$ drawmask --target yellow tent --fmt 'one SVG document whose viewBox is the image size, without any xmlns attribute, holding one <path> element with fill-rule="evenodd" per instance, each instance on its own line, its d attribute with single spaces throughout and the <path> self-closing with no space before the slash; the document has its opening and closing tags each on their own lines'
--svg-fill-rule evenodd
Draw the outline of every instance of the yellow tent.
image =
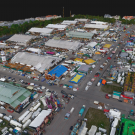
<svg viewBox="0 0 135 135">
<path fill-rule="evenodd" d="M 75 61 L 79 61 L 82 62 L 84 60 L 80 58 L 76 58 Z"/>
<path fill-rule="evenodd" d="M 92 64 L 96 62 L 97 61 L 95 61 L 91 59 L 88 59 L 83 61 L 87 64 Z"/>
<path fill-rule="evenodd" d="M 33 90 L 33 87 L 32 86 L 28 86 L 27 89 L 32 90 Z"/>
<path fill-rule="evenodd" d="M 105 48 L 110 48 L 111 46 L 111 44 L 106 44 L 102 47 Z"/>
<path fill-rule="evenodd" d="M 95 54 L 102 54 L 99 52 L 95 52 Z"/>
<path fill-rule="evenodd" d="M 79 54 L 83 55 L 83 53 L 76 53 Z"/>
</svg>

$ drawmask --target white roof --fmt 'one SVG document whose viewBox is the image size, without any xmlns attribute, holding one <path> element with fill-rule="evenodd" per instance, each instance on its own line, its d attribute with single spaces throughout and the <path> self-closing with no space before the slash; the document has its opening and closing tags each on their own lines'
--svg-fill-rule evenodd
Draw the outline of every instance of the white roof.
<svg viewBox="0 0 135 135">
<path fill-rule="evenodd" d="M 107 24 L 107 22 L 97 21 L 91 21 L 91 23 L 102 24 Z"/>
<path fill-rule="evenodd" d="M 18 34 L 13 35 L 10 39 L 9 37 L 8 41 L 18 42 L 16 43 L 19 45 L 26 45 L 27 41 L 28 43 L 33 37 L 34 39 L 34 36 L 26 35 Z"/>
<path fill-rule="evenodd" d="M 72 24 L 76 24 L 77 22 L 77 21 L 65 20 L 60 24 L 65 24 L 69 25 Z"/>
<path fill-rule="evenodd" d="M 67 25 L 63 25 L 53 24 L 49 24 L 45 27 L 47 28 L 51 28 L 56 29 L 54 28 L 59 29 L 64 29 L 68 26 Z"/>
<path fill-rule="evenodd" d="M 91 24 L 85 24 L 85 26 L 83 27 L 88 28 L 94 28 L 101 29 L 105 29 L 109 26 L 107 25 L 103 25 Z"/>
<path fill-rule="evenodd" d="M 90 42 L 87 46 L 95 47 L 94 46 L 98 44 L 95 42 Z"/>
<path fill-rule="evenodd" d="M 46 69 L 48 69 L 58 62 L 62 60 L 62 58 L 55 57 L 48 55 L 49 56 L 45 55 L 47 56 L 35 54 L 26 52 L 19 52 L 11 59 L 11 63 L 13 63 L 17 62 L 23 65 L 31 65 L 37 69 L 38 71 L 42 72 Z M 54 61 L 53 63 L 51 62 Z"/>
<path fill-rule="evenodd" d="M 92 125 L 88 133 L 90 135 L 95 135 L 96 131 L 97 131 L 97 127 L 93 125 Z"/>
<path fill-rule="evenodd" d="M 76 19 L 73 21 L 77 21 L 86 22 L 89 20 L 87 19 Z"/>
<path fill-rule="evenodd" d="M 40 114 L 31 122 L 29 126 L 32 127 L 36 128 L 41 125 L 45 118 L 51 113 L 51 109 L 47 109 L 49 110 L 42 110 Z"/>
<path fill-rule="evenodd" d="M 33 52 L 35 52 L 40 53 L 41 51 L 41 49 L 35 48 L 29 48 L 26 50 Z"/>
<path fill-rule="evenodd" d="M 34 27 L 29 30 L 27 31 L 32 32 L 34 32 L 47 34 L 51 33 L 53 30 L 54 29 L 44 28 L 36 28 Z"/>
<path fill-rule="evenodd" d="M 80 46 L 81 48 L 81 46 L 80 42 L 76 41 L 71 42 L 69 41 L 61 40 L 56 40 L 52 39 L 48 40 L 45 44 L 47 46 L 55 47 L 58 48 L 56 47 L 70 50 L 75 50 L 79 48 Z"/>
</svg>

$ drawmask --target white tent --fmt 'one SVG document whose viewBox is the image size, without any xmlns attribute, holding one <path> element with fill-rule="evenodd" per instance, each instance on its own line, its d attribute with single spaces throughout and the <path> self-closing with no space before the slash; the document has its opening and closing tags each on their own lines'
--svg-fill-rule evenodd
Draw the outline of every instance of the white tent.
<svg viewBox="0 0 135 135">
<path fill-rule="evenodd" d="M 41 50 L 42 49 L 34 48 L 27 48 L 29 49 L 25 49 L 32 52 L 36 52 L 36 53 L 40 54 Z"/>
<path fill-rule="evenodd" d="M 45 27 L 47 28 L 58 29 L 66 29 L 67 25 L 63 25 L 53 24 L 49 24 Z"/>
<path fill-rule="evenodd" d="M 95 42 L 91 42 L 86 46 L 94 47 L 98 44 Z"/>
<path fill-rule="evenodd" d="M 74 24 L 78 23 L 77 22 L 77 21 L 68 20 L 64 20 L 61 24 L 69 25 Z"/>
<path fill-rule="evenodd" d="M 35 128 L 39 127 L 43 122 L 46 117 L 51 113 L 51 109 L 47 109 L 49 110 L 42 110 L 40 114 L 31 122 L 29 126 Z"/>
<path fill-rule="evenodd" d="M 103 29 L 107 29 L 108 27 L 108 25 L 103 25 L 91 24 L 85 24 L 84 28 L 85 27 L 86 28 L 90 28 Z"/>
<path fill-rule="evenodd" d="M 53 31 L 53 29 L 45 28 L 36 28 L 34 27 L 29 30 L 28 31 L 28 32 L 41 33 L 42 35 L 49 34 Z"/>
</svg>

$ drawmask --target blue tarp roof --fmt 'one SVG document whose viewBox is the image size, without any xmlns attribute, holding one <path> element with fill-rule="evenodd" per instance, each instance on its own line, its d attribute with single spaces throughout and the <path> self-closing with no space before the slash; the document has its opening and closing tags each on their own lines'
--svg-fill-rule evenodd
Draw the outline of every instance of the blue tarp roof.
<svg viewBox="0 0 135 135">
<path fill-rule="evenodd" d="M 53 75 L 51 74 L 55 74 L 56 77 L 60 77 L 64 72 L 68 70 L 68 68 L 66 68 L 66 67 L 62 65 L 58 65 L 58 66 L 51 70 L 48 74 Z"/>
</svg>

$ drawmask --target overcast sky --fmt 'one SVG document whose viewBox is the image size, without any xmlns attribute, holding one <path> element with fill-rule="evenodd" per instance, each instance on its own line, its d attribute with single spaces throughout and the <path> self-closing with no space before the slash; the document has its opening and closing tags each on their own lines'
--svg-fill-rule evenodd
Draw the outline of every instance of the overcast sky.
<svg viewBox="0 0 135 135">
<path fill-rule="evenodd" d="M 70 16 L 70 11 L 71 9 L 71 14 L 82 14 L 97 15 L 102 16 L 105 14 L 115 15 L 119 15 L 124 16 L 124 15 L 135 16 L 134 7 L 134 3 L 128 3 L 128 1 L 127 0 L 125 4 L 123 0 L 120 4 L 120 2 L 116 1 L 95 0 L 79 0 L 76 2 L 73 1 L 75 0 L 53 0 L 55 1 L 49 0 L 21 0 L 23 1 L 17 0 L 9 0 L 8 2 L 3 0 L 0 7 L 0 21 L 9 21 L 34 17 L 50 15 L 63 15 L 63 6 L 64 8 L 64 13 L 66 17 L 69 16 Z"/>
</svg>

